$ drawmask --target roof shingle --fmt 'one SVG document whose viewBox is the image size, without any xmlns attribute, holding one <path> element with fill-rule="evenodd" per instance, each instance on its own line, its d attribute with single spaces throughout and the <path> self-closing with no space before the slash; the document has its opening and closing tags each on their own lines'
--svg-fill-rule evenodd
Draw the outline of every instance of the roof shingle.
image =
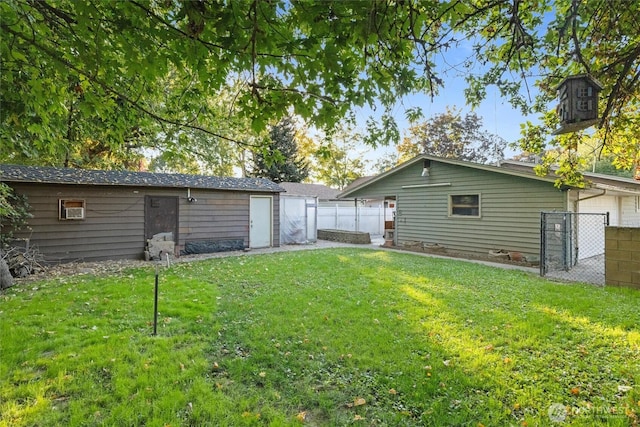
<svg viewBox="0 0 640 427">
<path fill-rule="evenodd" d="M 88 185 L 139 186 L 145 187 L 190 188 L 245 191 L 272 192 L 281 192 L 285 190 L 270 180 L 259 178 L 218 177 L 197 175 L 105 170 L 87 170 L 62 168 L 12 165 L 0 164 L 0 181 L 7 182 L 19 182 Z"/>
</svg>

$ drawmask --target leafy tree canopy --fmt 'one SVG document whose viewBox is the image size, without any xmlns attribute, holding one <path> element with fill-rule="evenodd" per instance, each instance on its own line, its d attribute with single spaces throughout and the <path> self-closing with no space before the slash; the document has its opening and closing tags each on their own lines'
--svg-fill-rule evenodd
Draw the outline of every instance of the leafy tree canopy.
<svg viewBox="0 0 640 427">
<path fill-rule="evenodd" d="M 7 0 L 0 3 L 1 110 L 2 158 L 65 158 L 88 139 L 97 140 L 112 153 L 119 153 L 123 164 L 140 154 L 134 148 L 170 127 L 195 130 L 225 141 L 248 144 L 243 135 L 226 131 L 223 112 L 201 100 L 217 94 L 232 81 L 239 81 L 229 104 L 234 116 L 245 119 L 257 134 L 290 113 L 330 130 L 351 108 L 367 105 L 381 109 L 379 124 L 370 122 L 370 141 L 398 141 L 399 133 L 390 109 L 406 94 L 417 92 L 436 93 L 443 83 L 434 59 L 444 50 L 473 45 L 465 66 L 469 66 L 467 100 L 475 106 L 485 97 L 487 85 L 496 85 L 502 94 L 524 111 L 546 112 L 553 107 L 554 88 L 567 74 L 588 73 L 604 84 L 599 131 L 602 145 L 619 158 L 622 168 L 640 160 L 638 141 L 640 98 L 640 3 L 634 0 L 600 1 L 593 0 L 359 1 L 285 1 L 233 0 L 212 2 L 132 0 L 128 1 L 47 0 L 30 2 Z M 576 141 L 572 137 L 548 139 L 554 125 L 552 117 L 541 126 L 527 125 L 523 146 L 529 151 L 542 151 L 549 142 L 574 151 Z M 535 83 L 541 94 L 534 99 L 528 94 Z M 478 64 L 484 71 L 478 75 L 471 73 Z"/>
<path fill-rule="evenodd" d="M 315 161 L 312 170 L 314 179 L 321 182 L 330 187 L 342 190 L 356 179 L 364 176 L 368 160 L 363 159 L 363 153 L 358 152 L 358 146 L 362 146 L 364 136 L 355 129 L 353 121 L 345 120 L 338 125 L 333 131 L 325 135 L 319 146 L 317 146 L 313 157 Z"/>
<path fill-rule="evenodd" d="M 465 114 L 464 118 L 458 110 L 448 108 L 445 113 L 434 115 L 432 118 L 410 128 L 409 135 L 402 144 L 398 146 L 402 158 L 413 157 L 411 154 L 424 153 L 440 157 L 451 158 L 479 163 L 497 162 L 504 157 L 504 150 L 508 144 L 505 140 L 482 129 L 482 119 L 474 113 Z"/>
</svg>

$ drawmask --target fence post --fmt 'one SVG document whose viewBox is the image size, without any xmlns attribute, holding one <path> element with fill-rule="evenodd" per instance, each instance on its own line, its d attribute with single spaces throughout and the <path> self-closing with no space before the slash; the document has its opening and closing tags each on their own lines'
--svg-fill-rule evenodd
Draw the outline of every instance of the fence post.
<svg viewBox="0 0 640 427">
<path fill-rule="evenodd" d="M 540 276 L 543 277 L 545 276 L 545 259 L 546 253 L 545 255 L 546 243 L 546 219 L 545 212 L 541 212 L 540 227 L 540 257 L 539 264 Z"/>
</svg>

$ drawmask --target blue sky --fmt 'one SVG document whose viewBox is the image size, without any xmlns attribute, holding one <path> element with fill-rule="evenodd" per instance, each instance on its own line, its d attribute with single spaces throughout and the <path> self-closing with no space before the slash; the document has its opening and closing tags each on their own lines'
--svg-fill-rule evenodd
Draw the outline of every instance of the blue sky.
<svg viewBox="0 0 640 427">
<path fill-rule="evenodd" d="M 471 43 L 463 43 L 456 49 L 441 53 L 440 57 L 436 59 L 440 78 L 444 79 L 444 87 L 440 88 L 438 95 L 432 99 L 429 95 L 413 95 L 406 98 L 395 107 L 394 115 L 399 125 L 402 137 L 408 133 L 409 125 L 405 118 L 405 110 L 412 107 L 420 107 L 426 120 L 436 114 L 445 113 L 447 107 L 454 107 L 462 110 L 463 115 L 474 110 L 483 120 L 483 125 L 486 130 L 503 138 L 509 143 L 514 142 L 520 137 L 520 125 L 528 121 L 537 122 L 537 115 L 524 116 L 521 111 L 512 107 L 506 98 L 502 98 L 498 89 L 493 86 L 488 87 L 486 98 L 479 107 L 473 110 L 465 103 L 464 90 L 467 86 L 464 74 L 470 72 L 459 65 L 471 55 Z M 375 150 L 370 149 L 364 157 L 373 163 L 380 157 L 386 154 L 395 152 L 395 147 L 386 147 Z M 370 109 L 364 109 L 356 113 L 358 123 L 362 123 L 360 130 L 364 130 L 364 124 L 371 113 Z M 537 94 L 533 78 L 527 82 L 531 98 Z M 504 154 L 507 158 L 519 153 L 509 148 Z M 477 65 L 470 70 L 475 73 L 481 73 L 483 67 Z"/>
</svg>

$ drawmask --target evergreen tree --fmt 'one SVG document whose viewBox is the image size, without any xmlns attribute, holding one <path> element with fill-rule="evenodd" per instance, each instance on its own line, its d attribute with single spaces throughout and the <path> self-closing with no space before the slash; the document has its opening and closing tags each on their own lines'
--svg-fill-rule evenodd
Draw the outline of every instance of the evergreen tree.
<svg viewBox="0 0 640 427">
<path fill-rule="evenodd" d="M 309 176 L 309 166 L 306 160 L 300 157 L 298 151 L 298 146 L 296 140 L 296 129 L 292 117 L 286 117 L 277 124 L 271 127 L 269 134 L 270 140 L 266 146 L 260 151 L 254 153 L 254 163 L 252 168 L 251 175 L 255 177 L 267 178 L 277 183 L 284 182 L 301 182 Z"/>
</svg>

